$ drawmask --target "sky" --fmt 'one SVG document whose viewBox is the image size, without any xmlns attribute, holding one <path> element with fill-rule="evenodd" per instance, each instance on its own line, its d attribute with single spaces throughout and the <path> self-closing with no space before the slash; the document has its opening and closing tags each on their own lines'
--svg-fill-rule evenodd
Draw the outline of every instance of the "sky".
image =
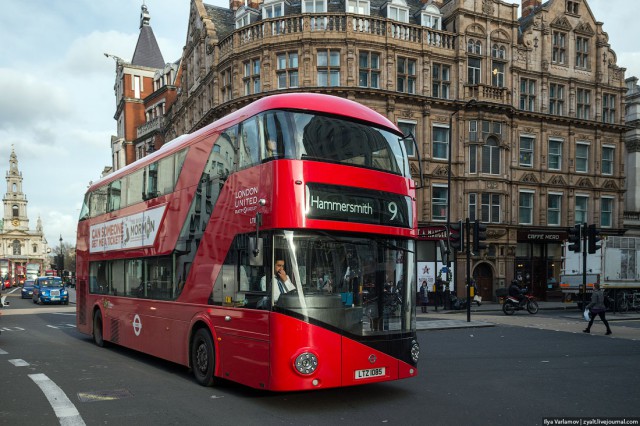
<svg viewBox="0 0 640 426">
<path fill-rule="evenodd" d="M 82 0 L 2 0 L 2 13 L 0 17 L 0 89 L 0 176 L 6 176 L 12 147 L 16 153 L 23 179 L 23 191 L 28 201 L 27 211 L 30 229 L 35 229 L 37 221 L 41 217 L 46 240 L 51 248 L 58 247 L 60 237 L 65 244 L 75 245 L 77 220 L 87 186 L 98 179 L 106 166 L 111 166 L 110 139 L 116 133 L 114 84 L 115 80 L 115 61 L 103 54 L 108 53 L 130 61 L 139 35 L 139 22 L 142 0 L 112 0 L 108 1 Z M 636 26 L 638 0 L 587 0 L 597 21 L 603 22 L 619 66 L 627 68 L 626 76 L 640 76 L 640 48 Z M 165 61 L 173 62 L 179 59 L 186 39 L 190 0 L 144 0 L 151 17 L 150 23 Z M 228 7 L 228 0 L 205 0 L 207 4 Z M 2 198 L 7 192 L 6 181 L 0 183 Z"/>
</svg>

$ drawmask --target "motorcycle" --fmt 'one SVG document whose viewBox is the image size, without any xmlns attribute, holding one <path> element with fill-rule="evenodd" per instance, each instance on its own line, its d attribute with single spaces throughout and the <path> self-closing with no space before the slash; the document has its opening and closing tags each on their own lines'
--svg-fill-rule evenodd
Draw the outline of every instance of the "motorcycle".
<svg viewBox="0 0 640 426">
<path fill-rule="evenodd" d="M 533 296 L 529 294 L 525 294 L 522 303 L 516 298 L 511 296 L 507 296 L 504 301 L 502 309 L 505 315 L 512 315 L 518 310 L 522 310 L 526 309 L 530 314 L 536 314 L 539 308 L 538 304 Z"/>
</svg>

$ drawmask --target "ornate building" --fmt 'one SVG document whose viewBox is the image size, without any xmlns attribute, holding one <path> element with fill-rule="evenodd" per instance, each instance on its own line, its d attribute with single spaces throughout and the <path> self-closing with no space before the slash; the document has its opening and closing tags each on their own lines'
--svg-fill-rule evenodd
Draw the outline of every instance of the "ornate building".
<svg viewBox="0 0 640 426">
<path fill-rule="evenodd" d="M 418 260 L 441 270 L 438 240 L 446 237 L 446 223 L 469 219 L 487 224 L 488 247 L 472 255 L 470 269 L 484 298 L 494 298 L 495 290 L 517 277 L 523 279 L 540 298 L 555 296 L 568 229 L 578 223 L 596 224 L 604 234 L 623 234 L 625 169 L 624 68 L 619 67 L 602 25 L 593 15 L 586 0 L 522 0 L 522 16 L 518 16 L 518 5 L 496 0 L 315 0 L 252 0 L 247 3 L 231 0 L 228 9 L 205 4 L 200 0 L 191 0 L 188 30 L 179 73 L 177 102 L 166 112 L 164 131 L 166 140 L 191 132 L 264 95 L 292 91 L 322 92 L 354 99 L 389 117 L 406 133 L 414 133 L 419 152 L 408 144 L 415 181 L 424 180 L 424 186 L 418 190 L 418 216 L 423 238 L 418 251 Z M 464 293 L 466 264 L 464 254 L 455 260 L 455 291 Z"/>
<path fill-rule="evenodd" d="M 9 163 L 9 169 L 6 174 L 7 190 L 3 198 L 3 215 L 0 221 L 0 259 L 3 277 L 8 275 L 11 279 L 14 286 L 20 283 L 29 275 L 33 276 L 44 272 L 44 267 L 48 265 L 48 255 L 49 249 L 43 232 L 42 223 L 39 217 L 35 230 L 30 230 L 27 209 L 28 202 L 26 196 L 22 191 L 22 174 L 19 170 L 17 157 L 12 147 Z"/>
</svg>

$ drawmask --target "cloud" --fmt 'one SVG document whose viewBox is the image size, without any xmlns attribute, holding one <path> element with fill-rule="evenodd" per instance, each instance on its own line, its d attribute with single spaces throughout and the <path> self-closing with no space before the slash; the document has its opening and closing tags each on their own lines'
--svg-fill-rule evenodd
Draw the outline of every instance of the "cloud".
<svg viewBox="0 0 640 426">
<path fill-rule="evenodd" d="M 0 68 L 0 108 L 0 130 L 11 128 L 28 128 L 41 121 L 53 122 L 64 119 L 70 112 L 72 108 L 67 99 L 65 89 L 56 84 L 55 80 L 43 80 L 31 74 L 12 69 Z"/>
</svg>

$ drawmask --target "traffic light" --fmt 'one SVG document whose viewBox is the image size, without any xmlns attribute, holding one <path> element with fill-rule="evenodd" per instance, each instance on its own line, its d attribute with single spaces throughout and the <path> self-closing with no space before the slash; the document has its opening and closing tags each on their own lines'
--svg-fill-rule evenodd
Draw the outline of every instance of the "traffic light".
<svg viewBox="0 0 640 426">
<path fill-rule="evenodd" d="M 569 229 L 569 233 L 568 240 L 571 244 L 568 246 L 568 250 L 578 253 L 581 251 L 581 231 L 582 225 L 578 224 L 573 227 Z"/>
<path fill-rule="evenodd" d="M 601 246 L 600 244 L 596 244 L 602 239 L 599 237 L 600 231 L 596 227 L 594 223 L 588 226 L 587 234 L 588 236 L 588 254 L 594 254 Z"/>
<path fill-rule="evenodd" d="M 450 229 L 449 238 L 451 247 L 458 251 L 464 251 L 464 232 L 465 224 L 461 219 L 460 221 L 450 224 Z"/>
<path fill-rule="evenodd" d="M 487 244 L 481 241 L 485 241 L 487 237 L 486 233 L 487 225 L 481 224 L 479 220 L 475 220 L 473 227 L 473 233 L 474 237 L 473 244 L 473 252 L 477 254 L 482 249 L 487 249 Z"/>
</svg>

